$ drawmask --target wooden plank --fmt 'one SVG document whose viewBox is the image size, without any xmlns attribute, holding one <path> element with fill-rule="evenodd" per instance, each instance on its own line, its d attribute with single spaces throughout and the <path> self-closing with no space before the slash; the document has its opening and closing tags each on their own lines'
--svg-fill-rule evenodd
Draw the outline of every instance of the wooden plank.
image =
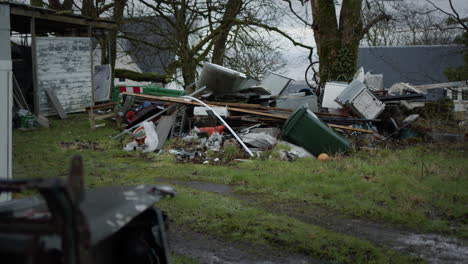
<svg viewBox="0 0 468 264">
<path fill-rule="evenodd" d="M 123 94 L 132 95 L 136 97 L 138 97 L 156 100 L 163 101 L 178 103 L 193 105 L 201 105 L 199 103 L 182 99 L 171 98 L 155 96 L 144 95 L 124 92 Z M 288 116 L 285 116 L 257 111 L 255 111 L 246 109 L 231 107 L 227 107 L 228 110 L 231 111 L 246 113 L 253 114 L 261 116 L 274 117 L 272 118 L 283 119 L 288 119 Z M 211 107 L 216 107 L 216 105 L 211 105 L 207 104 Z"/>
<path fill-rule="evenodd" d="M 327 124 L 329 127 L 334 128 L 339 128 L 341 129 L 354 131 L 361 132 L 365 133 L 374 134 L 375 132 L 371 130 L 360 129 L 358 128 L 350 127 L 342 125 L 332 124 Z"/>
<path fill-rule="evenodd" d="M 34 114 L 39 115 L 40 113 L 40 98 L 38 82 L 37 71 L 37 67 L 36 46 L 36 38 L 35 23 L 35 19 L 33 16 L 30 21 L 31 43 L 31 59 L 32 73 L 33 95 L 33 106 Z"/>
<path fill-rule="evenodd" d="M 115 113 L 113 112 L 110 113 L 98 115 L 94 114 L 94 120 L 102 120 L 116 116 L 115 115 Z"/>
<path fill-rule="evenodd" d="M 27 9 L 23 7 L 11 7 L 11 14 L 20 16 L 33 17 L 44 20 L 64 23 L 82 26 L 87 26 L 91 25 L 94 28 L 109 29 L 113 29 L 117 27 L 114 21 L 106 21 L 102 19 L 98 21 L 83 17 L 77 17 L 64 15 L 60 15 L 51 13 L 45 13 L 44 11 Z"/>
<path fill-rule="evenodd" d="M 114 106 L 118 103 L 114 102 L 110 102 L 112 103 L 101 104 L 88 107 L 84 108 L 87 110 L 92 109 L 97 110 L 95 109 L 107 108 L 111 108 L 116 107 Z"/>
<path fill-rule="evenodd" d="M 326 116 L 330 116 L 345 117 L 351 117 L 351 115 L 341 114 L 331 113 L 327 113 L 315 112 L 313 113 L 319 116 L 325 115 Z"/>
<path fill-rule="evenodd" d="M 45 89 L 45 91 L 49 99 L 49 101 L 55 109 L 60 118 L 63 119 L 67 118 L 67 116 L 63 109 L 63 108 L 54 91 L 49 89 Z"/>
<path fill-rule="evenodd" d="M 193 105 L 202 105 L 198 103 L 189 100 L 179 99 L 175 98 L 177 97 L 171 98 L 173 97 L 165 97 L 155 96 L 140 94 L 124 92 L 122 94 L 130 95 L 136 97 L 150 99 L 159 101 L 170 102 L 186 104 Z"/>
<path fill-rule="evenodd" d="M 61 103 L 65 113 L 81 111 L 94 104 L 92 92 L 91 56 L 89 50 L 92 41 L 88 38 L 60 37 L 49 38 L 41 37 L 36 37 L 36 43 L 37 77 L 40 105 L 40 112 L 44 115 L 50 114 L 51 107 L 45 94 L 44 89 L 52 89 L 55 93 Z"/>
<path fill-rule="evenodd" d="M 255 114 L 255 115 L 271 117 L 279 119 L 287 119 L 290 117 L 286 116 L 280 115 L 268 113 L 256 111 L 246 109 L 230 107 L 227 107 L 228 110 L 231 111 L 239 112 L 244 113 Z"/>
<path fill-rule="evenodd" d="M 285 108 L 270 107 L 253 104 L 240 103 L 220 102 L 207 102 L 207 104 L 215 105 L 228 106 L 239 107 L 244 108 L 261 109 L 265 110 L 278 111 L 282 112 L 283 111 L 288 112 L 292 112 L 293 110 Z"/>
</svg>

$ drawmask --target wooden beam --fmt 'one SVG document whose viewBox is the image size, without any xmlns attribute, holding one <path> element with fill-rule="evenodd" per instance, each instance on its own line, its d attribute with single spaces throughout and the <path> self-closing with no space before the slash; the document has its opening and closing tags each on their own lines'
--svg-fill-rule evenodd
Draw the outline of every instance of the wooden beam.
<svg viewBox="0 0 468 264">
<path fill-rule="evenodd" d="M 149 99 L 160 101 L 164 101 L 168 102 L 179 103 L 193 105 L 201 105 L 199 103 L 187 100 L 174 98 L 163 97 L 146 95 L 140 94 L 130 93 L 124 92 L 123 94 Z M 239 112 L 257 115 L 262 116 L 269 117 L 280 120 L 285 120 L 290 117 L 281 115 L 262 112 L 251 110 L 239 108 L 231 107 L 225 107 L 230 111 Z M 371 130 L 362 129 L 351 127 L 341 125 L 331 124 L 326 124 L 332 128 L 337 128 L 365 133 L 374 134 L 375 132 Z M 215 107 L 217 105 L 207 104 L 211 107 Z"/>
<path fill-rule="evenodd" d="M 341 129 L 354 131 L 361 132 L 365 133 L 374 134 L 375 132 L 371 130 L 362 129 L 351 127 L 346 126 L 342 125 L 332 124 L 327 124 L 329 127 L 334 128 L 339 128 Z"/>
<path fill-rule="evenodd" d="M 54 91 L 50 89 L 45 89 L 46 95 L 48 96 L 49 100 L 49 101 L 54 108 L 61 119 L 66 119 L 67 117 L 67 115 L 63 109 L 62 105 L 58 99 Z"/>
<path fill-rule="evenodd" d="M 201 104 L 188 100 L 173 98 L 154 96 L 139 94 L 129 93 L 125 92 L 122 94 L 131 95 L 137 97 L 156 100 L 161 101 L 171 102 L 178 103 L 193 105 L 202 106 Z M 274 114 L 262 112 L 239 108 L 231 107 L 227 107 L 228 110 L 231 111 L 246 113 L 253 114 L 261 116 L 271 117 L 279 119 L 288 119 L 288 116 L 286 116 Z M 216 105 L 211 105 L 207 104 L 211 107 L 216 107 Z"/>
<path fill-rule="evenodd" d="M 37 68 L 36 47 L 36 38 L 35 17 L 32 17 L 30 21 L 31 43 L 31 57 L 32 71 L 33 93 L 34 114 L 39 116 L 40 112 L 40 95 L 38 85 Z"/>
<path fill-rule="evenodd" d="M 288 112 L 292 112 L 293 110 L 285 108 L 270 107 L 253 104 L 240 103 L 220 102 L 207 102 L 207 103 L 212 105 L 229 106 L 239 107 L 244 108 L 261 109 L 266 110 L 281 111 Z"/>
<path fill-rule="evenodd" d="M 230 107 L 227 107 L 228 110 L 231 111 L 246 113 L 253 114 L 261 116 L 271 117 L 279 119 L 287 119 L 290 117 L 286 116 L 280 115 L 268 113 L 256 111 L 246 109 Z"/>
<path fill-rule="evenodd" d="M 90 58 L 90 66 L 91 84 L 91 92 L 90 90 L 92 97 L 92 105 L 96 104 L 95 103 L 95 99 L 94 82 L 94 61 L 92 39 L 92 27 L 90 24 L 88 27 L 88 35 L 90 46 L 89 48 L 91 60 Z M 101 53 L 102 55 L 102 52 Z"/>
<path fill-rule="evenodd" d="M 84 26 L 91 26 L 94 28 L 108 29 L 112 29 L 117 27 L 114 21 L 97 21 L 89 18 L 72 16 L 68 15 L 61 15 L 50 13 L 50 11 L 39 10 L 35 9 L 31 9 L 24 7 L 15 7 L 11 6 L 10 13 L 14 15 L 23 16 L 39 19 L 70 24 Z"/>
</svg>

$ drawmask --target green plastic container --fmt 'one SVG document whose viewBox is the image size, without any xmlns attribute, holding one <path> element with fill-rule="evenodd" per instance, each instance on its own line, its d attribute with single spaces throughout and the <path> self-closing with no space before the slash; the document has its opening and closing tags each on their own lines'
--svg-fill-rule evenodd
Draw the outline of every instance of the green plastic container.
<svg viewBox="0 0 468 264">
<path fill-rule="evenodd" d="M 350 146 L 348 141 L 339 135 L 320 120 L 309 110 L 304 106 L 297 109 L 287 120 L 282 129 L 281 136 L 284 140 L 302 147 L 315 156 L 317 156 L 322 153 L 332 154 L 349 150 Z"/>
<path fill-rule="evenodd" d="M 165 89 L 167 88 L 156 87 L 146 86 L 148 87 L 144 87 L 143 92 L 145 94 L 152 94 L 160 96 L 172 96 L 176 97 L 186 95 L 186 92 L 183 90 Z"/>
<path fill-rule="evenodd" d="M 28 115 L 22 116 L 20 118 L 20 128 L 33 128 L 34 126 L 34 124 L 35 116 L 31 114 L 26 114 Z"/>
<path fill-rule="evenodd" d="M 186 95 L 186 92 L 182 90 L 167 89 L 165 88 L 154 86 L 116 86 L 112 92 L 112 101 L 116 102 L 120 93 L 120 88 L 129 88 L 130 92 L 131 92 L 133 88 L 138 88 L 139 93 L 147 95 L 164 96 L 168 96 L 177 97 L 181 96 Z"/>
</svg>

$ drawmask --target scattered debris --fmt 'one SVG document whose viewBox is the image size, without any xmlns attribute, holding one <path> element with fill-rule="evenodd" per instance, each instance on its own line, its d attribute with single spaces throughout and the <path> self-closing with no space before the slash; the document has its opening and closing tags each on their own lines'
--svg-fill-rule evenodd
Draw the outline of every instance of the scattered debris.
<svg viewBox="0 0 468 264">
<path fill-rule="evenodd" d="M 318 104 L 318 98 L 312 91 L 304 90 L 295 94 L 281 95 L 292 79 L 277 74 L 271 73 L 261 81 L 252 80 L 246 75 L 221 66 L 206 63 L 194 94 L 187 96 L 182 95 L 160 96 L 122 91 L 119 96 L 120 116 L 125 117 L 128 128 L 115 138 L 127 133 L 133 135 L 135 139 L 124 148 L 128 150 L 141 149 L 148 152 L 163 148 L 164 143 L 168 137 L 174 137 L 169 152 L 174 154 L 178 162 L 191 162 L 203 164 L 227 164 L 244 159 L 248 156 L 264 158 L 279 144 L 287 145 L 288 149 L 279 149 L 279 159 L 292 161 L 296 159 L 315 156 L 322 160 L 335 159 L 352 148 L 375 149 L 378 144 L 392 140 L 419 138 L 437 140 L 464 140 L 464 136 L 451 132 L 447 135 L 418 123 L 422 119 L 426 118 L 427 114 L 405 110 L 394 111 L 401 106 L 410 105 L 413 110 L 417 104 L 426 103 L 440 96 L 440 91 L 435 91 L 430 96 L 409 84 L 401 83 L 395 84 L 387 91 L 383 85 L 383 75 L 366 73 L 360 68 L 351 83 L 329 82 L 325 84 L 321 105 Z M 140 135 L 143 126 L 139 125 L 144 120 L 143 124 L 155 123 L 157 127 L 157 148 L 147 146 L 146 140 L 149 135 Z"/>
</svg>

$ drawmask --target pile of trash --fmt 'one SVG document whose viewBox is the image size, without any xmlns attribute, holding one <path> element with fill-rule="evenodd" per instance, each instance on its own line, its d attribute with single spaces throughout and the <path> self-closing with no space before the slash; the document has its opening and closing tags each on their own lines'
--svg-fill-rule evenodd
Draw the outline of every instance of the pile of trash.
<svg viewBox="0 0 468 264">
<path fill-rule="evenodd" d="M 437 133 L 417 122 L 425 116 L 419 109 L 447 97 L 442 88 L 424 89 L 404 83 L 398 83 L 386 90 L 383 85 L 383 75 L 366 73 L 360 68 L 350 83 L 338 82 L 327 82 L 321 90 L 312 90 L 304 86 L 296 93 L 284 95 L 285 90 L 293 80 L 287 77 L 271 72 L 261 81 L 254 80 L 244 74 L 215 64 L 205 63 L 194 93 L 189 95 L 163 96 L 122 92 L 119 96 L 121 109 L 119 114 L 126 129 L 114 138 L 127 134 L 131 135 L 132 140 L 123 148 L 128 151 L 136 150 L 151 152 L 163 149 L 166 139 L 173 138 L 171 146 L 167 151 L 175 155 L 177 161 L 210 164 L 223 163 L 255 157 L 259 157 L 275 148 L 278 144 L 287 145 L 289 150 L 281 149 L 280 158 L 284 160 L 292 160 L 304 157 L 327 157 L 348 151 L 353 148 L 374 147 L 380 143 L 392 140 L 406 140 L 410 138 L 420 137 L 427 140 L 465 141 L 465 134 L 449 134 Z"/>
</svg>

